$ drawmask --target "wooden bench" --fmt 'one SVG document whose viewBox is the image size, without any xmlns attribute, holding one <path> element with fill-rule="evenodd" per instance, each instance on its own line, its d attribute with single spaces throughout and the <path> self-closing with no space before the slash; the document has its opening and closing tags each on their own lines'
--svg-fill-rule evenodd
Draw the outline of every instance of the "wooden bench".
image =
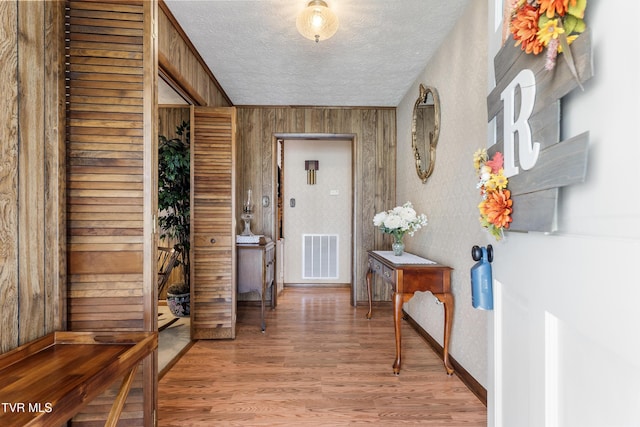
<svg viewBox="0 0 640 427">
<path fill-rule="evenodd" d="M 124 377 L 106 422 L 104 426 L 116 426 L 138 366 L 143 359 L 157 348 L 157 332 L 55 332 L 0 355 L 0 426 L 58 426 L 65 423 L 118 379 Z"/>
</svg>

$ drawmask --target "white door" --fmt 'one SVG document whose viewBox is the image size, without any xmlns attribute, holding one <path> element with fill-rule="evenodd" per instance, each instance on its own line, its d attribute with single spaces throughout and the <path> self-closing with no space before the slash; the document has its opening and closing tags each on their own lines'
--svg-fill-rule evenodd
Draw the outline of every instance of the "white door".
<svg viewBox="0 0 640 427">
<path fill-rule="evenodd" d="M 494 310 L 489 313 L 487 329 L 488 345 L 488 385 L 487 389 L 488 407 L 488 425 L 497 427 L 522 426 L 544 426 L 544 401 L 545 397 L 544 382 L 545 369 L 540 365 L 545 359 L 544 354 L 545 344 L 544 331 L 545 319 L 543 307 L 536 307 L 529 290 L 523 285 L 522 276 L 510 277 L 506 259 L 510 255 L 518 256 L 513 251 L 514 240 L 508 233 L 507 242 L 493 244 L 494 250 L 493 274 Z M 503 0 L 488 0 L 490 22 L 488 26 L 488 76 L 489 84 L 487 94 L 495 87 L 493 58 L 502 45 Z M 495 129 L 490 124 L 488 141 L 495 140 Z M 522 261 L 518 259 L 513 261 L 514 265 Z M 531 289 L 540 289 L 536 285 Z"/>
<path fill-rule="evenodd" d="M 626 49 L 603 31 L 616 17 L 614 3 L 618 6 L 627 5 L 622 1 L 612 2 L 589 2 L 589 25 L 593 28 L 594 42 L 598 52 L 608 52 L 599 63 L 599 74 L 584 92 L 573 93 L 563 99 L 563 131 L 569 136 L 588 129 L 593 135 L 587 183 L 563 189 L 559 217 L 560 231 L 554 235 L 538 233 L 509 233 L 505 242 L 493 246 L 494 309 L 488 320 L 488 425 L 499 427 L 555 426 L 582 427 L 640 426 L 640 342 L 638 330 L 640 320 L 637 260 L 640 253 L 640 200 L 637 196 L 637 158 L 637 145 L 625 135 L 637 135 L 638 103 L 628 103 L 623 107 L 614 102 L 608 109 L 598 109 L 603 94 L 626 93 L 628 87 L 621 81 L 618 70 L 626 68 L 628 63 L 638 63 L 638 50 L 627 56 Z M 489 87 L 492 81 L 493 59 L 501 43 L 499 22 L 502 0 L 487 0 L 491 19 L 489 31 Z M 629 22 L 638 14 L 628 9 L 624 19 Z M 612 177 L 614 171 L 626 179 Z M 633 7 L 637 12 L 640 7 L 635 2 Z M 609 199 L 616 201 L 611 208 Z"/>
<path fill-rule="evenodd" d="M 333 139 L 311 140 L 300 139 L 293 140 L 287 139 L 284 143 L 284 205 L 283 226 L 285 242 L 285 260 L 284 283 L 289 284 L 339 284 L 351 282 L 352 200 L 352 180 L 351 141 Z M 319 168 L 315 173 L 315 183 L 310 183 L 304 161 L 318 161 Z"/>
<path fill-rule="evenodd" d="M 640 251 L 640 240 L 568 235 L 550 236 L 539 233 L 522 234 L 511 233 L 504 244 L 494 245 L 494 311 L 489 326 L 489 349 L 493 351 L 493 358 L 489 357 L 489 369 L 488 405 L 489 425 L 499 427 L 554 426 L 583 427 L 640 426 L 640 365 L 636 356 L 640 350 L 637 329 L 640 319 L 636 305 L 640 295 L 635 278 L 636 259 Z"/>
</svg>

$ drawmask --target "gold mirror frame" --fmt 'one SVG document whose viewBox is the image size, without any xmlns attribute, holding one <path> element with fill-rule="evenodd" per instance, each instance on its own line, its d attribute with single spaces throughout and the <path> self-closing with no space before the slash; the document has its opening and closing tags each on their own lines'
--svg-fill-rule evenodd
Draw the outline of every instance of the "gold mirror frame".
<svg viewBox="0 0 640 427">
<path fill-rule="evenodd" d="M 420 83 L 420 94 L 414 105 L 412 123 L 412 149 L 415 160 L 416 171 L 419 178 L 425 183 L 433 171 L 435 163 L 435 155 L 436 147 L 438 142 L 440 126 L 440 104 L 438 92 L 434 87 L 426 86 Z M 434 121 L 433 129 L 429 134 L 429 141 L 418 141 L 417 123 L 418 117 L 418 109 L 424 107 L 429 93 L 431 93 L 433 99 Z M 427 146 L 428 148 L 428 161 L 425 160 Z M 424 147 L 423 149 L 424 153 L 420 153 L 420 147 Z"/>
</svg>

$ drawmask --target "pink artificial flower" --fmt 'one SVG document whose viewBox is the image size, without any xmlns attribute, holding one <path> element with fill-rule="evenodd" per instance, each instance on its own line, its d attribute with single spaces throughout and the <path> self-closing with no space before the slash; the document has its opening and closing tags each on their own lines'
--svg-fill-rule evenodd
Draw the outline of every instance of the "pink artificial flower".
<svg viewBox="0 0 640 427">
<path fill-rule="evenodd" d="M 559 43 L 558 39 L 555 38 L 550 40 L 548 44 L 547 49 L 545 68 L 546 70 L 550 71 L 554 69 L 556 63 L 556 59 L 558 51 L 558 47 Z"/>
<path fill-rule="evenodd" d="M 493 174 L 497 174 L 503 167 L 504 160 L 503 156 L 501 152 L 496 152 L 491 160 L 485 161 L 485 165 L 490 167 L 492 171 Z"/>
</svg>

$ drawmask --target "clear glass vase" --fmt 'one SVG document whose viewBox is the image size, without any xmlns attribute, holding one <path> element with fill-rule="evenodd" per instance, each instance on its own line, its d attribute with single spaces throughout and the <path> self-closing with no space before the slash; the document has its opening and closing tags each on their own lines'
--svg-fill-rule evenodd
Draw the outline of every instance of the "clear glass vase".
<svg viewBox="0 0 640 427">
<path fill-rule="evenodd" d="M 405 246 L 403 242 L 403 235 L 393 233 L 394 242 L 392 244 L 392 249 L 394 253 L 395 256 L 402 256 L 404 249 Z"/>
</svg>

